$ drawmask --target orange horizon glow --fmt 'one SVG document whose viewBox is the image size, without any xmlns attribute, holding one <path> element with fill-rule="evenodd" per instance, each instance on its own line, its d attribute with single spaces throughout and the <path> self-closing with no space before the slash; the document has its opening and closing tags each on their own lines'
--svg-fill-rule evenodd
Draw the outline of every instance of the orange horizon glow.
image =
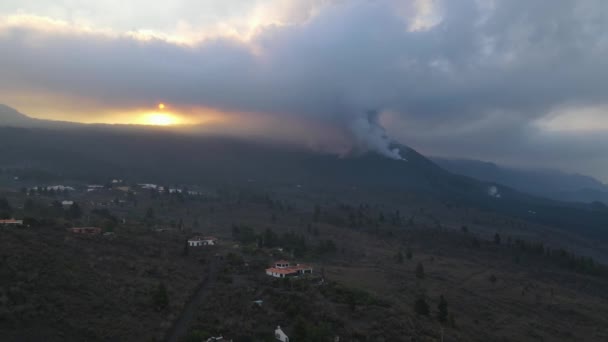
<svg viewBox="0 0 608 342">
<path fill-rule="evenodd" d="M 240 117 L 242 113 L 226 111 L 205 106 L 179 105 L 162 102 L 154 102 L 145 106 L 127 106 L 123 107 L 109 106 L 105 103 L 70 97 L 52 96 L 45 94 L 38 94 L 34 102 L 32 96 L 16 93 L 9 93 L 6 97 L 6 103 L 16 110 L 32 118 L 47 120 L 54 120 L 88 124 L 133 125 L 162 126 L 166 127 L 210 125 L 233 123 L 235 117 Z M 82 113 L 82 108 L 87 108 L 86 115 Z"/>
<path fill-rule="evenodd" d="M 165 113 L 148 113 L 150 114 L 145 114 L 138 119 L 139 122 L 144 125 L 167 126 L 175 125 L 180 124 L 181 120 L 177 117 L 171 114 Z"/>
</svg>

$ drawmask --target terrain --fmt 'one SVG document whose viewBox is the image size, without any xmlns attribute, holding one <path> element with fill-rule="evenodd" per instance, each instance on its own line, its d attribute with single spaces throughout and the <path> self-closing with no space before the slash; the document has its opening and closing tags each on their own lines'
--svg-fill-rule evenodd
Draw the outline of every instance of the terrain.
<svg viewBox="0 0 608 342">
<path fill-rule="evenodd" d="M 446 341 L 598 341 L 608 340 L 608 247 L 608 208 L 601 202 L 570 202 L 527 192 L 512 183 L 454 174 L 409 147 L 396 145 L 405 160 L 389 159 L 366 150 L 340 156 L 297 146 L 218 136 L 192 136 L 165 129 L 100 125 L 25 125 L 19 113 L 13 113 L 12 123 L 0 128 L 0 218 L 23 219 L 23 226 L 0 226 L 0 335 L 3 341 L 202 341 L 221 336 L 232 341 L 272 341 L 274 329 L 279 325 L 293 341 Z M 264 271 L 279 259 L 312 265 L 313 275 L 290 279 L 274 279 Z M 217 246 L 189 247 L 186 240 L 198 235 L 218 237 Z M 84 235 L 69 231 L 69 227 L 101 227 L 102 234 Z"/>
<path fill-rule="evenodd" d="M 526 341 L 603 341 L 608 335 L 608 299 L 604 290 L 608 282 L 608 272 L 599 262 L 562 246 L 569 238 L 550 227 L 533 224 L 470 207 L 452 206 L 411 193 L 400 193 L 396 199 L 353 190 L 343 197 L 289 188 L 260 189 L 255 187 L 221 187 L 201 196 L 151 192 L 131 186 L 132 192 L 124 192 L 122 183 L 103 190 L 50 194 L 4 190 L 13 216 L 30 218 L 27 227 L 0 229 L 2 255 L 0 330 L 7 341 L 114 340 L 167 340 L 199 286 L 204 286 L 204 295 L 190 307 L 191 313 L 180 341 L 200 341 L 218 335 L 238 341 L 271 341 L 273 329 L 279 324 L 296 341 L 331 341 L 337 336 L 346 341 L 440 341 Z M 310 279 L 272 279 L 263 272 L 277 258 L 313 264 L 315 275 Z M 185 240 L 195 234 L 218 236 L 219 246 L 185 248 Z M 88 224 L 102 227 L 113 235 L 76 236 L 65 228 Z M 54 208 L 53 202 L 67 198 L 81 204 L 81 217 L 71 216 L 72 208 Z M 438 307 L 440 295 L 447 301 L 447 317 L 440 322 Z M 415 303 L 421 299 L 429 306 L 428 314 L 417 309 Z M 167 302 L 158 299 L 160 286 L 166 286 Z M 209 270 L 219 256 L 222 260 L 217 274 Z M 591 241 L 579 238 L 577 245 L 580 250 Z"/>
<path fill-rule="evenodd" d="M 432 158 L 435 163 L 448 171 L 488 182 L 492 182 L 506 185 L 520 191 L 557 200 L 575 202 L 592 202 L 597 201 L 608 202 L 608 186 L 594 178 L 578 174 L 570 174 L 555 170 L 545 169 L 519 169 L 502 166 L 492 163 L 474 160 L 458 159 Z"/>
</svg>

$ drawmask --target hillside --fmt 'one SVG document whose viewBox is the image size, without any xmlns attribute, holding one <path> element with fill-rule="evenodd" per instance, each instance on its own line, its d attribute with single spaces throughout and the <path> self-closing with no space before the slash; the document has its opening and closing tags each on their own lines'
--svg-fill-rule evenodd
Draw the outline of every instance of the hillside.
<svg viewBox="0 0 608 342">
<path fill-rule="evenodd" d="M 482 161 L 459 159 L 432 158 L 433 161 L 446 170 L 483 181 L 503 184 L 523 192 L 563 201 L 591 202 L 595 201 L 608 202 L 608 186 L 594 178 L 578 174 L 570 174 L 555 170 L 537 169 L 519 169 L 500 166 L 496 164 Z"/>
<path fill-rule="evenodd" d="M 372 153 L 345 158 L 313 151 L 297 146 L 271 144 L 264 142 L 221 137 L 183 135 L 169 131 L 118 130 L 107 127 L 85 127 L 78 129 L 46 129 L 0 128 L 0 153 L 3 157 L 0 167 L 19 170 L 42 169 L 69 179 L 85 180 L 95 183 L 104 182 L 111 178 L 129 179 L 138 182 L 169 183 L 210 185 L 225 184 L 251 184 L 274 187 L 299 185 L 312 190 L 328 189 L 339 191 L 353 187 L 381 191 L 414 191 L 448 201 L 474 206 L 545 224 L 556 225 L 566 230 L 607 240 L 608 208 L 591 204 L 573 204 L 549 200 L 529 195 L 495 183 L 488 183 L 453 174 L 441 168 L 414 150 L 405 148 L 407 161 L 389 159 Z"/>
<path fill-rule="evenodd" d="M 577 239 L 558 236 L 552 229 L 461 206 L 447 206 L 434 200 L 409 193 L 380 196 L 356 191 L 345 193 L 338 200 L 333 193 L 283 190 L 270 195 L 248 188 L 222 188 L 212 197 L 194 197 L 163 193 L 152 196 L 143 190 L 134 196 L 117 189 L 68 195 L 82 205 L 82 218 L 64 219 L 67 210 L 49 211 L 47 203 L 65 195 L 28 195 L 7 193 L 10 205 L 17 209 L 28 199 L 35 202 L 13 211 L 16 216 L 35 215 L 41 222 L 29 228 L 0 230 L 0 331 L 5 341 L 122 340 L 164 340 L 180 321 L 185 332 L 178 341 L 199 341 L 221 335 L 236 341 L 271 341 L 273 329 L 280 324 L 294 341 L 333 341 L 336 335 L 347 341 L 385 340 L 452 341 L 538 341 L 600 341 L 608 337 L 608 299 L 604 290 L 608 284 L 606 268 L 560 248 L 561 243 Z M 312 279 L 273 280 L 263 270 L 278 259 L 309 263 L 315 268 Z M 110 236 L 75 236 L 64 229 L 71 224 L 80 224 L 99 214 L 117 219 Z M 220 239 L 217 247 L 184 249 L 185 238 L 196 234 L 212 234 Z M 445 322 L 438 320 L 440 295 L 448 302 Z M 166 284 L 168 304 L 158 300 L 158 285 Z M 416 309 L 415 302 L 422 299 L 429 307 L 428 314 Z M 194 299 L 192 316 L 183 312 L 186 302 Z M 204 292 L 201 297 L 191 297 L 200 283 Z M 209 270 L 220 255 L 217 272 Z M 168 231 L 158 232 L 156 227 L 166 227 Z"/>
</svg>

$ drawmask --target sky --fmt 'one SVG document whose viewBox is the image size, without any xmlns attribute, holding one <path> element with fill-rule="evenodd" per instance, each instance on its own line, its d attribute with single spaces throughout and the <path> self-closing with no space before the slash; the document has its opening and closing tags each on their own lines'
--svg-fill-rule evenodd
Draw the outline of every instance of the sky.
<svg viewBox="0 0 608 342">
<path fill-rule="evenodd" d="M 151 1 L 5 0 L 0 3 L 0 102 L 39 118 L 87 122 L 200 124 L 201 131 L 257 136 L 305 144 L 314 148 L 342 152 L 352 147 L 375 150 L 393 158 L 388 142 L 394 140 L 430 155 L 479 159 L 517 166 L 556 168 L 589 174 L 608 182 L 608 2 L 602 0 L 403 0 L 396 1 L 330 0 L 291 1 L 281 0 L 197 0 Z"/>
</svg>

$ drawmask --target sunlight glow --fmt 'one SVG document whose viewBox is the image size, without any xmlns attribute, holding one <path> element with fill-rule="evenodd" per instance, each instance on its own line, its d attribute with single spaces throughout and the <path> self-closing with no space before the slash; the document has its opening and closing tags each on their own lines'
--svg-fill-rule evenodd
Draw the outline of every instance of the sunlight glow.
<svg viewBox="0 0 608 342">
<path fill-rule="evenodd" d="M 167 126 L 180 124 L 180 119 L 177 117 L 168 113 L 150 113 L 142 116 L 141 120 L 140 120 L 142 124 L 147 125 Z"/>
</svg>

